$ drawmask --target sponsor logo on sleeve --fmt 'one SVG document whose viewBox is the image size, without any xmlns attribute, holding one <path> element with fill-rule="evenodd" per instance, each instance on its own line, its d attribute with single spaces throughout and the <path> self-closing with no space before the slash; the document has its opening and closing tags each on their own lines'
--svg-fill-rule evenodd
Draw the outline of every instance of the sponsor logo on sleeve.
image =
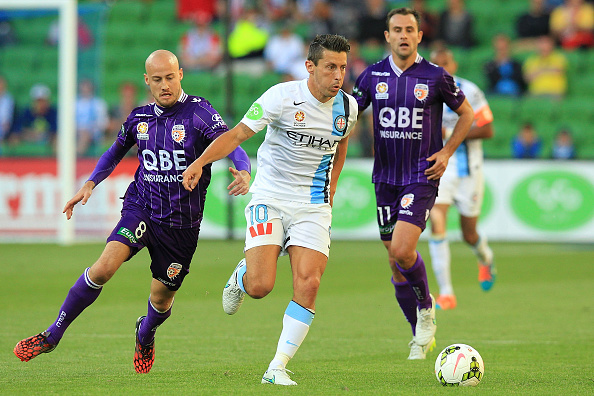
<svg viewBox="0 0 594 396">
<path fill-rule="evenodd" d="M 258 120 L 262 118 L 263 116 L 263 110 L 261 105 L 257 103 L 253 103 L 246 114 L 245 117 L 252 120 Z"/>
</svg>

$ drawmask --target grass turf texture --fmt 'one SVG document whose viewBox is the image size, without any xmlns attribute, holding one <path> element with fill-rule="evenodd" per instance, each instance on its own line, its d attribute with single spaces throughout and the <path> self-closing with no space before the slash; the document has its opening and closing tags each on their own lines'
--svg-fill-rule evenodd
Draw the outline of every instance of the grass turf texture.
<svg viewBox="0 0 594 396">
<path fill-rule="evenodd" d="M 594 311 L 594 263 L 592 246 L 574 245 L 493 243 L 499 271 L 498 281 L 488 294 L 479 289 L 475 259 L 469 249 L 461 243 L 452 244 L 454 285 L 459 303 L 455 310 L 438 312 L 437 350 L 453 343 L 467 343 L 477 349 L 486 363 L 485 377 L 476 389 L 443 388 L 432 373 L 437 351 L 430 353 L 426 361 L 407 361 L 410 332 L 394 298 L 385 251 L 379 242 L 333 242 L 331 255 L 319 294 L 316 317 L 306 340 L 289 366 L 299 386 L 286 388 L 260 385 L 260 379 L 275 351 L 282 324 L 282 316 L 291 295 L 288 259 L 281 257 L 275 290 L 264 300 L 247 299 L 234 317 L 223 314 L 220 292 L 241 255 L 243 242 L 200 241 L 189 275 L 177 295 L 172 317 L 157 331 L 155 364 L 150 374 L 135 374 L 132 364 L 135 318 L 146 313 L 150 276 L 146 250 L 124 265 L 105 287 L 99 299 L 72 324 L 56 350 L 24 364 L 11 353 L 16 341 L 44 330 L 53 321 L 68 290 L 85 267 L 93 263 L 103 249 L 101 244 L 62 247 L 54 245 L 0 245 L 0 263 L 4 277 L 0 295 L 0 394 L 236 394 L 249 395 L 272 394 L 412 394 L 427 395 L 460 393 L 516 395 L 573 395 L 594 393 Z M 418 247 L 426 259 L 431 288 L 437 292 L 425 242 Z"/>
</svg>

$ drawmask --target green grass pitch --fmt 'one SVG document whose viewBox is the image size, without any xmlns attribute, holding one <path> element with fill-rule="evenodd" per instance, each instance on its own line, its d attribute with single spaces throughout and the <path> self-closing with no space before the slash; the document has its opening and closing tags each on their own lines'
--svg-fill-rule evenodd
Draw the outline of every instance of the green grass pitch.
<svg viewBox="0 0 594 396">
<path fill-rule="evenodd" d="M 105 287 L 99 299 L 72 324 L 56 350 L 23 364 L 11 352 L 17 341 L 44 330 L 54 320 L 67 291 L 86 266 L 91 265 L 103 249 L 102 243 L 70 246 L 11 244 L 0 245 L 0 266 L 4 279 L 0 291 L 0 394 L 124 394 L 255 395 L 266 394 L 333 395 L 366 394 L 438 395 L 443 394 L 536 395 L 594 395 L 594 246 L 526 243 L 493 243 L 499 274 L 495 287 L 487 294 L 478 287 L 475 257 L 461 242 L 452 244 L 454 285 L 459 303 L 454 311 L 437 311 L 437 350 L 455 342 L 470 344 L 480 352 L 486 365 L 484 378 L 477 388 L 443 388 L 432 373 L 437 351 L 430 353 L 425 361 L 407 361 L 410 330 L 395 301 L 384 249 L 379 241 L 359 242 L 335 241 L 319 293 L 316 317 L 305 342 L 288 366 L 299 386 L 286 388 L 259 384 L 262 375 L 274 354 L 284 311 L 291 296 L 288 258 L 281 258 L 275 290 L 264 300 L 247 299 L 236 316 L 224 315 L 221 305 L 221 289 L 242 254 L 242 241 L 200 241 L 190 273 L 177 295 L 172 316 L 157 332 L 155 365 L 149 374 L 136 374 L 132 365 L 135 319 L 146 312 L 150 274 L 146 250 L 124 265 Z M 437 291 L 425 242 L 419 242 L 419 251 L 426 258 L 431 288 Z"/>
</svg>

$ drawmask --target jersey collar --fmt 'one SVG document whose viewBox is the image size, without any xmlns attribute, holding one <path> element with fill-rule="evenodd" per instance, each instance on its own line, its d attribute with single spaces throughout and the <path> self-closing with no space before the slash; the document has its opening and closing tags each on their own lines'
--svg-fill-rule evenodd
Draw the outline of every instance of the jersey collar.
<svg viewBox="0 0 594 396">
<path fill-rule="evenodd" d="M 188 97 L 188 95 L 182 90 L 177 102 L 172 106 L 168 108 L 165 108 L 160 106 L 155 103 L 154 109 L 154 113 L 158 116 L 160 116 L 165 112 L 166 112 L 171 109 L 176 107 L 179 103 L 184 103 Z"/>
<path fill-rule="evenodd" d="M 395 74 L 399 77 L 404 73 L 395 63 L 393 59 L 393 55 L 391 54 L 390 53 L 389 58 L 390 65 Z M 417 53 L 417 56 L 414 63 L 416 64 L 420 63 L 423 59 L 421 55 Z M 411 68 L 407 69 L 408 70 Z"/>
</svg>

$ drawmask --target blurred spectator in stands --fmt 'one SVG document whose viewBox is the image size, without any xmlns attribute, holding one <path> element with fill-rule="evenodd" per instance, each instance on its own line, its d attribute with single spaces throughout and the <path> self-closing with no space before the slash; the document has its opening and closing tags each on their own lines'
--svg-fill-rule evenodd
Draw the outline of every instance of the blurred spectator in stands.
<svg viewBox="0 0 594 396">
<path fill-rule="evenodd" d="M 366 8 L 364 12 L 359 17 L 357 22 L 359 27 L 358 40 L 362 45 L 384 45 L 385 43 L 384 31 L 386 30 L 386 16 L 388 12 L 387 6 L 385 0 L 365 0 Z"/>
<path fill-rule="evenodd" d="M 357 0 L 340 0 L 338 1 L 328 1 L 331 7 L 331 12 L 330 16 L 333 30 L 331 33 L 342 35 L 349 39 L 358 37 L 360 31 L 358 23 L 360 15 L 363 15 L 366 11 L 365 1 Z M 385 26 L 385 16 L 383 22 Z"/>
<path fill-rule="evenodd" d="M 425 0 L 412 0 L 411 7 L 419 12 L 421 17 L 421 22 L 419 30 L 423 32 L 422 42 L 418 45 L 428 49 L 437 38 L 439 22 L 439 15 L 428 9 L 427 9 Z M 385 30 L 385 21 L 382 26 Z"/>
<path fill-rule="evenodd" d="M 77 26 L 78 42 L 78 47 L 83 50 L 92 46 L 94 41 L 93 36 L 91 31 L 82 19 L 79 18 Z M 60 27 L 59 20 L 54 20 L 49 27 L 48 34 L 46 38 L 46 44 L 53 46 L 57 46 L 59 42 L 60 31 Z"/>
<path fill-rule="evenodd" d="M 442 40 L 449 46 L 468 48 L 472 47 L 475 43 L 473 27 L 474 17 L 469 13 L 465 7 L 464 0 L 448 0 L 448 8 L 443 11 L 440 16 L 438 35 L 438 39 Z"/>
<path fill-rule="evenodd" d="M 236 68 L 236 72 L 257 75 L 261 75 L 266 69 L 263 55 L 265 47 L 269 37 L 269 29 L 268 22 L 262 16 L 256 7 L 251 7 L 246 9 L 244 13 L 236 23 L 230 34 L 228 45 L 229 52 L 231 57 L 242 61 L 233 63 Z"/>
<path fill-rule="evenodd" d="M 557 134 L 553 143 L 552 154 L 552 158 L 562 160 L 574 159 L 576 157 L 576 153 L 575 148 L 571 134 L 568 128 L 563 128 Z"/>
<path fill-rule="evenodd" d="M 16 43 L 17 39 L 13 28 L 10 20 L 0 20 L 0 47 L 12 45 Z"/>
<path fill-rule="evenodd" d="M 51 91 L 45 84 L 36 84 L 31 88 L 30 93 L 32 102 L 30 106 L 25 109 L 20 117 L 18 131 L 15 135 L 18 140 L 43 145 L 54 145 L 57 131 L 57 110 L 51 103 Z"/>
<path fill-rule="evenodd" d="M 8 90 L 7 83 L 6 79 L 0 75 L 0 143 L 5 141 L 8 137 L 12 129 L 13 124 L 14 120 L 15 108 L 15 104 L 14 99 L 12 95 Z"/>
<path fill-rule="evenodd" d="M 522 64 L 518 61 L 512 58 L 510 54 L 510 38 L 504 34 L 496 34 L 492 41 L 495 54 L 494 59 L 488 62 L 485 66 L 485 71 L 488 78 L 489 85 L 488 92 L 494 94 L 514 96 L 520 96 L 525 92 L 526 86 L 522 72 Z"/>
<path fill-rule="evenodd" d="M 190 20 L 194 19 L 196 14 L 199 13 L 203 14 L 211 20 L 215 18 L 217 14 L 217 0 L 176 0 L 177 19 L 182 20 Z"/>
<path fill-rule="evenodd" d="M 103 145 L 106 130 L 109 121 L 106 102 L 103 99 L 96 96 L 93 82 L 88 79 L 83 79 L 79 84 L 79 94 L 76 101 L 76 118 L 77 140 L 77 153 L 79 156 L 92 155 L 98 155 L 104 151 Z"/>
<path fill-rule="evenodd" d="M 186 32 L 182 36 L 180 42 L 180 61 L 182 68 L 186 71 L 214 70 L 222 60 L 223 54 L 223 50 L 221 40 L 218 34 L 212 29 L 211 22 L 211 16 L 207 13 L 197 11 L 191 19 L 193 26 Z"/>
<path fill-rule="evenodd" d="M 276 73 L 283 74 L 290 74 L 295 63 L 299 63 L 300 67 L 303 68 L 304 62 L 304 56 L 305 46 L 302 38 L 294 32 L 294 24 L 289 20 L 285 20 L 278 23 L 277 33 L 272 35 L 267 42 L 264 51 L 264 57 L 267 63 L 268 69 Z"/>
<path fill-rule="evenodd" d="M 138 98 L 138 90 L 136 85 L 130 82 L 123 82 L 119 88 L 119 102 L 109 109 L 109 124 L 106 136 L 106 140 L 110 141 L 114 141 L 128 115 L 131 113 L 134 108 L 140 105 Z"/>
<path fill-rule="evenodd" d="M 515 159 L 532 159 L 541 157 L 542 144 L 541 140 L 538 136 L 532 123 L 526 121 L 523 125 L 519 133 L 514 138 L 512 142 L 512 154 Z"/>
<path fill-rule="evenodd" d="M 562 98 L 567 93 L 567 69 L 568 65 L 567 58 L 561 53 L 555 50 L 554 42 L 551 36 L 543 36 L 538 39 L 538 53 L 530 56 L 525 60 L 523 67 L 524 78 L 528 85 L 528 93 L 533 96 L 543 96 L 558 99 Z"/>
<path fill-rule="evenodd" d="M 515 44 L 518 49 L 523 49 L 530 50 L 535 47 L 538 37 L 548 35 L 550 34 L 550 28 L 549 24 L 550 16 L 550 12 L 547 8 L 544 0 L 530 0 L 530 7 L 528 11 L 520 15 L 519 16 L 516 21 L 516 34 L 517 38 Z"/>
<path fill-rule="evenodd" d="M 327 0 L 313 0 L 310 14 L 303 14 L 309 26 L 309 33 L 312 38 L 320 34 L 327 34 L 333 32 L 332 19 L 332 9 Z"/>
<path fill-rule="evenodd" d="M 286 20 L 291 18 L 293 10 L 295 5 L 293 0 L 261 0 L 260 7 L 265 13 L 267 19 L 274 23 Z"/>
<path fill-rule="evenodd" d="M 594 47 L 594 6 L 581 0 L 566 0 L 563 4 L 557 7 L 552 11 L 550 21 L 550 27 L 552 35 L 564 49 L 569 50 L 580 48 L 590 48 Z"/>
<path fill-rule="evenodd" d="M 347 66 L 344 80 L 342 89 L 346 92 L 351 93 L 355 83 L 360 74 L 365 70 L 368 65 L 364 58 L 361 55 L 360 51 L 361 45 L 357 40 L 349 40 L 350 47 L 350 51 L 348 55 Z"/>
</svg>

